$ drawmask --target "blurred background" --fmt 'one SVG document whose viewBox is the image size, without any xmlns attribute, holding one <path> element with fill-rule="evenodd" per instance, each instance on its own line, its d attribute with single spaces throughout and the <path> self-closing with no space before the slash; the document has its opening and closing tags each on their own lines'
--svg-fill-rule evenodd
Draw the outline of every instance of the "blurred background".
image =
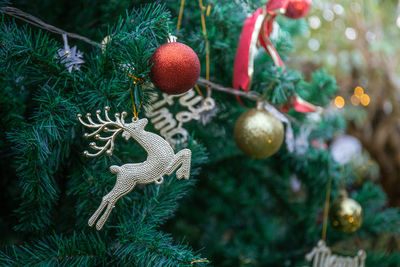
<svg viewBox="0 0 400 267">
<path fill-rule="evenodd" d="M 391 206 L 400 206 L 400 86 L 399 58 L 400 22 L 400 2 L 396 0 L 354 0 L 350 1 L 340 0 L 333 1 L 319 0 L 314 0 L 312 11 L 305 21 L 308 25 L 308 30 L 295 40 L 296 46 L 296 51 L 292 56 L 290 65 L 300 68 L 306 76 L 317 69 L 323 67 L 332 75 L 336 77 L 340 91 L 331 104 L 339 108 L 348 121 L 348 134 L 352 135 L 359 139 L 365 151 L 358 162 L 358 166 L 360 183 L 365 179 L 370 179 L 381 183 L 389 197 Z"/>
</svg>

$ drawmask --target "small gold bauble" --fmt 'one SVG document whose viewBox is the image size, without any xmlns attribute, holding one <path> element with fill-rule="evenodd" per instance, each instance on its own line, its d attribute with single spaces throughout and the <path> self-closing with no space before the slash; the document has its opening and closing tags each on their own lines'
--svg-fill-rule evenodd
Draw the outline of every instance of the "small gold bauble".
<svg viewBox="0 0 400 267">
<path fill-rule="evenodd" d="M 330 209 L 329 216 L 331 224 L 334 228 L 342 232 L 346 233 L 350 233 L 354 232 L 361 226 L 362 222 L 362 208 L 360 204 L 354 200 L 347 197 L 346 191 L 340 192 L 340 198 L 333 202 Z"/>
<path fill-rule="evenodd" d="M 234 138 L 239 148 L 248 156 L 254 158 L 266 158 L 276 153 L 281 146 L 284 138 L 284 128 L 282 122 L 264 110 L 255 108 L 247 111 L 240 116 L 235 125 L 234 130 Z"/>
</svg>

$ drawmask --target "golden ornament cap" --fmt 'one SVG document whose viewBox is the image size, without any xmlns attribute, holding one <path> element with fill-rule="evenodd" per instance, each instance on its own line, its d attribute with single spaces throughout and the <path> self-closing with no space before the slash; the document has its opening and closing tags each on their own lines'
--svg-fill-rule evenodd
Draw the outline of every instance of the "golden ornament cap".
<svg viewBox="0 0 400 267">
<path fill-rule="evenodd" d="M 346 191 L 342 190 L 339 194 L 339 199 L 333 202 L 330 208 L 329 217 L 332 226 L 336 229 L 342 232 L 347 233 L 352 233 L 359 229 L 362 223 L 362 208 L 360 204 L 356 201 L 348 197 Z"/>
<path fill-rule="evenodd" d="M 284 138 L 284 127 L 281 121 L 276 118 L 263 109 L 258 109 L 254 108 L 247 111 L 240 116 L 237 121 L 234 128 L 234 136 L 237 146 L 248 156 L 254 158 L 266 158 L 276 153 L 282 145 Z"/>
</svg>

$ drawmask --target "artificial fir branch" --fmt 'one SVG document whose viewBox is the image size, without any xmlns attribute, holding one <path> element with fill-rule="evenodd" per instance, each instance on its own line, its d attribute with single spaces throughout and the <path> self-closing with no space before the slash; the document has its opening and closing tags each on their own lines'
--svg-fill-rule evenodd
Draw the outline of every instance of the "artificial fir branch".
<svg viewBox="0 0 400 267">
<path fill-rule="evenodd" d="M 11 7 L 1 7 L 0 12 L 19 19 L 36 26 L 54 33 L 62 34 L 66 34 L 68 37 L 78 39 L 83 41 L 91 45 L 101 48 L 103 46 L 102 45 L 91 40 L 86 37 L 74 33 L 70 33 L 54 26 L 46 23 L 32 15 L 22 11 L 17 8 Z"/>
<path fill-rule="evenodd" d="M 13 149 L 16 158 L 15 163 L 18 169 L 17 174 L 20 178 L 20 186 L 22 189 L 21 202 L 21 206 L 17 211 L 20 218 L 20 225 L 16 226 L 16 229 L 24 231 L 32 230 L 41 231 L 51 223 L 51 213 L 52 207 L 58 198 L 58 189 L 56 185 L 55 176 L 57 170 L 62 162 L 63 157 L 69 149 L 69 145 L 71 136 L 68 132 L 74 123 L 74 118 L 70 116 L 70 112 L 75 110 L 74 106 L 67 100 L 62 98 L 59 94 L 56 89 L 45 86 L 38 92 L 34 101 L 40 104 L 40 108 L 37 109 L 32 117 L 35 122 L 34 124 L 24 124 L 22 128 L 12 133 L 9 133 L 9 140 L 16 145 Z M 41 212 L 41 216 L 29 216 L 33 209 Z M 63 144 L 57 141 L 61 138 L 65 138 Z"/>
<path fill-rule="evenodd" d="M 30 244 L 27 243 L 10 247 L 5 250 L 0 252 L 0 263 L 13 266 L 32 265 L 70 265 L 74 266 L 91 264 L 94 265 L 100 262 L 112 262 L 112 258 L 110 258 L 110 253 L 104 254 L 104 250 L 107 246 L 99 235 L 93 234 L 75 233 L 75 232 L 68 237 L 57 234 L 52 234 L 48 236 Z"/>
<path fill-rule="evenodd" d="M 24 168 L 20 168 L 21 184 L 27 188 L 34 189 L 32 185 L 22 178 L 32 177 L 32 182 L 44 188 L 37 190 L 26 190 L 32 194 L 37 194 L 36 197 L 28 198 L 26 194 L 22 196 L 22 200 L 30 204 L 30 206 L 22 205 L 19 209 L 25 224 L 24 229 L 45 229 L 51 222 L 52 205 L 44 206 L 39 202 L 45 200 L 54 203 L 58 197 L 58 190 L 51 187 L 55 183 L 54 179 L 64 156 L 68 156 L 69 144 L 65 130 L 71 130 L 70 126 L 69 117 L 72 116 L 72 124 L 75 124 L 76 104 L 80 108 L 85 109 L 98 106 L 98 102 L 111 101 L 117 93 L 113 92 L 109 94 L 112 87 L 128 81 L 127 76 L 118 74 L 114 75 L 114 80 L 108 80 L 96 71 L 92 71 L 87 74 L 83 72 L 77 72 L 73 76 L 59 77 L 53 81 L 48 83 L 54 86 L 63 85 L 65 89 L 61 94 L 52 96 L 49 101 L 45 99 L 46 93 L 41 97 L 34 97 L 30 103 L 34 108 L 34 115 L 28 120 L 32 123 L 27 123 L 20 132 L 29 136 L 34 135 L 26 130 L 35 127 L 38 138 L 45 138 L 37 141 L 39 149 L 34 151 L 33 158 L 38 157 L 40 162 L 26 161 L 25 153 L 26 147 L 22 141 L 24 136 L 10 135 L 10 139 L 21 149 L 16 151 L 19 160 L 24 162 L 28 169 L 22 172 Z M 19 31 L 17 27 L 11 24 L 12 36 L 6 30 L 3 36 L 16 37 L 8 40 L 7 46 L 2 47 L 5 54 L 3 58 L 4 65 L 8 70 L 11 62 L 21 64 L 26 64 L 26 56 L 7 57 L 7 53 L 13 55 L 12 49 L 16 47 L 27 46 L 29 51 L 42 60 L 38 62 L 32 60 L 30 64 L 39 64 L 40 75 L 32 75 L 27 79 L 31 86 L 36 86 L 43 81 L 32 79 L 36 76 L 47 77 L 57 76 L 57 72 L 51 73 L 44 69 L 49 62 L 53 61 L 54 57 L 43 57 L 43 48 L 49 46 L 31 40 L 31 33 L 25 34 L 26 29 Z M 133 31 L 132 45 L 128 42 L 125 49 L 130 47 L 136 51 L 135 57 L 143 57 L 143 51 L 149 50 L 145 48 L 150 42 L 137 43 L 135 39 L 149 33 L 148 39 L 152 36 L 160 36 L 158 24 L 161 18 L 166 19 L 167 14 L 162 6 L 150 5 L 138 12 L 133 12 L 136 23 L 132 23 L 130 18 L 128 24 L 121 20 L 117 28 L 121 31 Z M 193 183 L 189 183 L 185 186 L 168 188 L 166 196 L 170 201 L 162 201 L 160 217 L 165 211 L 164 220 L 172 214 L 176 208 L 177 192 L 184 194 L 185 189 Z M 63 111 L 63 96 L 72 91 L 77 91 L 77 96 L 69 96 L 71 101 L 76 101 L 72 108 Z M 47 213 L 36 217 L 27 215 L 32 211 L 36 209 Z M 194 153 L 193 163 L 204 158 L 201 154 Z M 79 97 L 86 98 L 90 101 L 81 106 Z M 153 198 L 154 192 L 148 191 L 149 204 Z M 43 38 L 39 38 L 40 42 L 47 43 L 47 36 L 44 34 Z M 102 96 L 93 98 L 93 92 L 100 92 Z M 38 166 L 43 167 L 46 174 L 37 170 Z M 142 71 L 148 72 L 148 65 L 146 64 Z M 87 191 L 82 193 L 82 198 L 87 198 Z M 121 39 L 116 35 L 113 40 L 117 42 Z M 31 44 L 37 44 L 38 48 L 30 48 Z M 100 165 L 103 170 L 99 170 L 104 173 L 104 161 Z M 95 63 L 94 68 L 103 67 Z M 109 101 L 104 97 L 110 95 Z M 148 59 L 152 54 L 147 52 Z M 163 220 L 157 220 L 159 225 Z M 15 40 L 14 45 L 9 41 Z M 87 82 L 84 87 L 80 84 Z M 62 144 L 57 140 L 63 139 Z M 147 20 L 149 23 L 140 23 Z M 82 189 L 81 183 L 77 186 Z M 134 32 L 138 29 L 140 34 Z M 77 180 L 75 175 L 72 180 Z M 39 217 L 40 221 L 34 222 Z M 118 58 L 114 52 L 114 58 Z M 92 60 L 102 59 L 98 57 Z M 36 71 L 33 67 L 30 71 Z M 34 206 L 35 202 L 40 206 Z M 25 38 L 26 42 L 20 41 Z M 125 25 L 130 25 L 126 29 Z M 99 194 L 99 189 L 95 195 Z M 71 82 L 67 82 L 71 78 Z"/>
<path fill-rule="evenodd" d="M 81 71 L 70 74 L 52 57 L 61 44 L 51 40 L 48 35 L 18 27 L 7 19 L 3 19 L 4 26 L 9 26 L 10 31 L 2 31 L 0 42 L 1 86 L 2 123 L 9 132 L 22 133 L 19 137 L 1 140 L 2 155 L 15 144 L 13 158 L 9 157 L 14 167 L 23 161 L 23 153 L 28 152 L 22 139 L 37 140 L 32 144 L 41 144 L 27 163 L 18 172 L 18 183 L 28 179 L 27 194 L 36 197 L 29 189 L 38 188 L 44 192 L 56 188 L 49 205 L 34 206 L 45 198 L 44 194 L 38 195 L 31 206 L 22 206 L 24 216 L 35 224 L 38 217 L 48 218 L 47 228 L 40 222 L 44 237 L 37 240 L 33 228 L 20 238 L 30 242 L 16 245 L 5 245 L 0 255 L 0 263 L 6 265 L 57 265 L 186 266 L 199 266 L 200 255 L 189 247 L 172 241 L 171 236 L 163 232 L 172 232 L 175 239 L 185 239 L 197 249 L 206 248 L 201 252 L 218 266 L 230 266 L 247 265 L 270 266 L 292 265 L 303 260 L 304 253 L 319 239 L 321 226 L 319 218 L 328 174 L 333 174 L 336 189 L 339 181 L 344 175 L 350 185 L 354 176 L 350 168 L 341 174 L 326 149 L 312 147 L 311 140 L 327 143 L 339 132 L 344 132 L 345 123 L 336 112 L 323 112 L 319 122 L 313 121 L 303 114 L 289 113 L 302 124 L 294 125 L 296 135 L 300 127 L 311 123 L 314 127 L 308 139 L 310 146 L 305 154 L 288 153 L 284 148 L 273 158 L 262 160 L 249 160 L 242 156 L 233 142 L 232 131 L 235 120 L 243 110 L 234 99 L 222 94 L 213 94 L 221 109 L 217 117 L 205 127 L 195 124 L 187 126 L 203 146 L 193 148 L 193 166 L 205 165 L 197 178 L 196 188 L 190 198 L 181 199 L 193 185 L 193 181 L 180 183 L 169 177 L 165 187 L 150 186 L 131 193 L 116 206 L 117 212 L 111 219 L 111 224 L 102 232 L 94 234 L 87 226 L 87 218 L 105 192 L 111 188 L 116 177 L 109 173 L 108 166 L 124 162 L 145 160 L 145 155 L 138 145 L 121 142 L 113 157 L 88 161 L 80 156 L 85 141 L 79 137 L 84 131 L 71 119 L 78 112 L 90 112 L 109 104 L 113 110 L 130 108 L 129 89 L 131 81 L 120 67 L 122 63 L 142 62 L 133 74 L 147 79 L 150 66 L 147 61 L 153 49 L 165 41 L 170 15 L 162 5 L 145 5 L 140 9 L 130 12 L 98 37 L 115 34 L 103 53 L 97 48 L 85 53 L 85 63 Z M 261 1 L 221 0 L 211 2 L 211 15 L 206 18 L 211 57 L 210 72 L 215 86 L 230 83 L 234 53 L 242 24 L 247 13 L 262 5 Z M 267 99 L 275 99 L 278 104 L 294 92 L 318 105 L 326 105 L 336 89 L 334 79 L 326 73 L 318 74 L 307 83 L 294 72 L 282 77 L 276 70 L 269 72 L 270 60 L 265 52 L 258 58 L 268 64 L 261 64 L 254 88 L 257 93 L 248 93 L 251 101 L 256 101 L 274 79 Z M 365 207 L 365 223 L 359 233 L 361 239 L 379 235 L 398 226 L 398 213 L 397 209 L 382 210 L 385 206 L 386 196 L 372 189 L 377 187 L 371 183 L 352 195 Z M 203 59 L 205 51 L 200 25 L 200 12 L 197 1 L 187 1 L 179 34 Z M 291 35 L 299 31 L 299 23 L 280 20 L 282 35 L 274 42 L 279 52 L 291 49 Z M 370 266 L 395 265 L 398 254 L 368 253 Z M 114 3 L 100 4 L 91 7 L 96 15 L 109 16 L 109 8 Z M 327 239 L 332 243 L 352 239 L 329 229 Z M 301 184 L 302 196 L 292 191 L 289 180 L 294 173 Z M 46 100 L 46 94 L 37 95 L 45 85 L 57 89 L 52 101 Z M 79 27 L 74 19 L 63 22 L 68 29 Z M 177 9 L 177 0 L 168 0 L 169 10 Z M 241 92 L 228 88 L 227 93 L 237 95 Z M 174 196 L 181 198 L 179 211 Z M 71 108 L 64 109 L 64 100 L 71 104 Z M 30 170 L 41 170 L 35 177 Z M 87 17 L 88 22 L 99 18 Z M 210 155 L 203 154 L 206 146 Z M 50 183 L 36 186 L 41 181 Z M 19 57 L 19 49 L 25 51 Z M 28 52 L 36 52 L 31 58 Z M 210 164 L 204 161 L 210 156 Z M 178 216 L 171 218 L 177 210 Z M 163 223 L 163 231 L 158 230 Z M 54 231 L 58 234 L 47 234 Z"/>
<path fill-rule="evenodd" d="M 112 51 L 117 51 L 114 57 L 125 64 L 129 64 L 138 58 L 144 59 L 144 62 L 135 62 L 135 68 L 128 68 L 128 73 L 133 70 L 136 77 L 147 77 L 144 72 L 135 69 L 147 65 L 148 60 L 152 54 L 149 49 L 142 51 L 135 49 L 137 47 L 143 47 L 144 44 L 140 45 L 136 45 L 136 40 L 131 48 L 126 42 L 120 43 L 117 41 Z M 34 25 L 55 33 L 66 34 L 72 38 L 80 39 L 94 46 L 104 48 L 103 45 L 90 40 L 83 36 L 76 34 L 72 34 L 48 24 L 29 14 L 15 8 L 9 7 L 0 8 L 5 14 L 19 18 Z M 245 92 L 222 86 L 200 77 L 198 81 L 198 84 L 212 89 L 231 94 L 248 98 L 249 99 L 255 101 L 263 100 L 256 91 Z M 286 83 L 277 77 L 274 79 L 280 83 L 284 83 L 280 86 L 274 86 L 274 90 L 269 90 L 268 94 L 269 94 L 273 104 L 277 102 L 281 103 L 287 100 L 289 95 L 293 94 L 294 89 L 289 89 L 293 87 L 293 86 L 290 80 Z M 135 40 L 139 37 L 143 37 L 143 33 L 140 29 L 136 28 L 135 35 L 129 36 L 128 38 Z M 119 30 L 137 21 L 134 17 L 128 23 L 120 24 L 114 29 Z M 284 72 L 280 75 L 289 79 L 293 79 L 293 77 Z M 152 25 L 139 24 L 146 30 Z M 154 12 L 160 5 L 152 5 L 153 9 L 149 9 Z M 143 54 L 144 51 L 150 52 L 147 56 L 138 56 Z M 119 39 L 118 36 L 113 34 L 112 38 Z M 132 55 L 131 51 L 138 51 Z M 290 37 L 287 35 L 282 35 L 286 38 Z M 138 40 L 147 40 L 145 38 Z M 151 33 L 155 36 L 154 32 Z M 281 42 L 286 43 L 290 42 Z"/>
</svg>

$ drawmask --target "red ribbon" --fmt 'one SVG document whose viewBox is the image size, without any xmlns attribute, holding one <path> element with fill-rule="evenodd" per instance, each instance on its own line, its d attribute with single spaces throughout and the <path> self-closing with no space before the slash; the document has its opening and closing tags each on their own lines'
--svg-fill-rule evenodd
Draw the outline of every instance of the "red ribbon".
<svg viewBox="0 0 400 267">
<path fill-rule="evenodd" d="M 287 106 L 283 105 L 282 104 L 281 109 L 284 112 L 288 112 L 292 107 L 296 112 L 303 113 L 317 112 L 321 108 L 310 103 L 301 98 L 301 97 L 294 95 L 290 100 Z"/>
<path fill-rule="evenodd" d="M 267 52 L 272 58 L 276 66 L 281 67 L 285 67 L 284 63 L 269 38 L 269 37 L 273 30 L 273 24 L 275 19 L 280 13 L 284 14 L 291 0 L 270 0 L 265 7 L 259 8 L 249 17 L 244 22 L 235 59 L 234 63 L 233 82 L 233 88 L 240 90 L 247 91 L 250 89 L 254 66 L 253 65 L 254 55 L 257 43 L 258 42 Z M 292 107 L 298 112 L 304 113 L 316 111 L 318 108 L 302 99 L 297 96 L 293 96 L 293 98 L 290 102 L 290 107 Z M 281 107 L 285 110 L 288 111 L 288 107 Z M 242 103 L 239 97 L 238 98 L 241 105 Z"/>
<path fill-rule="evenodd" d="M 267 3 L 266 8 L 259 8 L 249 17 L 244 22 L 235 59 L 234 63 L 233 84 L 234 89 L 248 91 L 250 88 L 250 84 L 253 66 L 251 66 L 253 59 L 250 55 L 253 48 L 254 50 L 256 43 L 253 41 L 259 41 L 260 43 L 273 58 L 276 59 L 279 66 L 283 66 L 284 64 L 275 48 L 273 46 L 269 39 L 270 34 L 273 30 L 273 23 L 276 17 L 279 13 L 277 12 L 283 12 L 286 10 L 289 0 L 271 0 Z M 260 15 L 263 20 L 263 25 L 257 25 L 260 21 Z M 254 40 L 254 35 L 258 39 Z"/>
<path fill-rule="evenodd" d="M 251 78 L 249 72 L 249 67 L 250 59 L 250 49 L 254 49 L 251 45 L 252 41 L 252 38 L 258 17 L 263 14 L 263 8 L 259 8 L 248 18 L 244 22 L 236 55 L 234 63 L 233 84 L 233 88 L 240 90 L 248 91 L 250 87 L 250 82 Z"/>
<path fill-rule="evenodd" d="M 270 12 L 276 14 L 280 13 L 284 13 L 285 12 L 287 7 L 289 3 L 289 0 L 269 0 L 266 6 L 267 8 L 267 12 Z"/>
</svg>

